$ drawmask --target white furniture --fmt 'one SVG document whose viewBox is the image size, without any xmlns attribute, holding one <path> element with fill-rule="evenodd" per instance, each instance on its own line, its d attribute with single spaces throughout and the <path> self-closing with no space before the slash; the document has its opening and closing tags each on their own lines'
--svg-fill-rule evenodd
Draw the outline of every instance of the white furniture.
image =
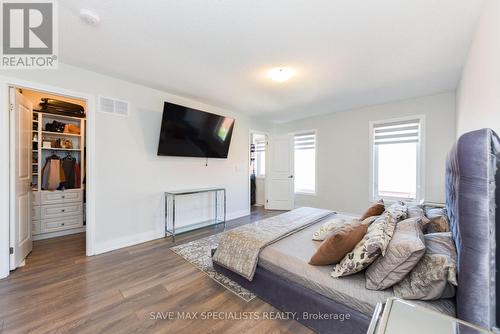
<svg viewBox="0 0 500 334">
<path fill-rule="evenodd" d="M 175 241 L 175 236 L 178 234 L 198 229 L 223 223 L 225 228 L 226 214 L 226 192 L 225 188 L 200 188 L 202 189 L 179 190 L 165 192 L 165 233 L 172 236 L 173 241 Z M 193 195 L 203 193 L 214 193 L 214 218 L 208 220 L 187 225 L 180 227 L 176 226 L 176 197 Z"/>
<path fill-rule="evenodd" d="M 39 112 L 35 110 L 33 113 L 32 128 L 32 233 L 34 240 L 82 232 L 84 231 L 84 201 L 85 151 L 85 118 Z M 77 188 L 64 190 L 49 191 L 42 188 L 42 170 L 47 157 L 54 154 L 62 158 L 69 154 L 77 159 L 80 166 L 80 182 Z M 45 124 L 55 121 L 77 126 L 80 130 L 80 134 L 45 131 Z M 50 141 L 58 138 L 72 141 L 72 148 L 44 147 L 43 141 Z"/>
<path fill-rule="evenodd" d="M 381 304 L 377 305 L 369 328 L 367 334 L 386 334 L 419 334 L 423 333 L 430 334 L 455 334 L 463 332 L 470 334 L 474 334 L 493 333 L 463 321 L 415 304 L 410 301 L 396 298 L 389 298 L 385 306 L 381 318 L 380 316 Z"/>
<path fill-rule="evenodd" d="M 81 168 L 81 182 L 79 187 L 83 189 L 83 182 L 85 174 L 85 118 L 81 118 L 69 116 L 52 114 L 34 110 L 32 124 L 32 177 L 33 191 L 38 191 L 42 190 L 41 186 L 42 178 L 41 174 L 43 166 L 46 157 L 52 154 L 56 154 L 64 157 L 67 153 L 78 158 Z M 58 121 L 63 123 L 76 125 L 80 130 L 80 134 L 44 131 L 47 123 L 51 123 L 53 121 Z M 60 138 L 72 141 L 73 148 L 43 147 L 43 141 L 49 141 Z"/>
<path fill-rule="evenodd" d="M 83 189 L 70 189 L 61 191 L 34 191 L 32 199 L 32 232 L 36 239 L 41 239 L 65 234 L 81 232 L 83 227 Z M 68 231 L 62 234 L 61 231 Z"/>
</svg>

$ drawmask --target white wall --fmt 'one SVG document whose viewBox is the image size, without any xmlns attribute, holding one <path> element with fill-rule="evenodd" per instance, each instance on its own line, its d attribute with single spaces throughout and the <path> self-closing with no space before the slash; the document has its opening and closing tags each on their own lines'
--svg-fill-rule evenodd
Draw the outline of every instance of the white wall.
<svg viewBox="0 0 500 334">
<path fill-rule="evenodd" d="M 485 0 L 481 17 L 478 26 L 463 72 L 460 84 L 457 90 L 457 136 L 465 132 L 486 127 L 491 128 L 500 134 L 500 2 L 496 0 Z"/>
<path fill-rule="evenodd" d="M 437 95 L 379 105 L 300 120 L 280 125 L 274 130 L 279 133 L 295 132 L 301 130 L 317 130 L 317 195 L 296 195 L 296 205 L 303 206 L 312 206 L 331 209 L 344 212 L 359 213 L 365 209 L 369 203 L 369 178 L 370 174 L 369 133 L 369 122 L 412 115 L 423 114 L 426 118 L 426 157 L 425 200 L 429 201 L 444 202 L 444 172 L 445 158 L 455 139 L 455 93 L 446 93 Z"/>
<path fill-rule="evenodd" d="M 130 118 L 123 118 L 101 113 L 96 113 L 96 152 L 94 166 L 96 205 L 96 253 L 120 247 L 126 244 L 162 237 L 164 214 L 162 195 L 165 190 L 218 186 L 227 188 L 227 203 L 228 217 L 232 218 L 248 214 L 249 202 L 248 176 L 249 136 L 249 128 L 263 130 L 267 130 L 262 123 L 256 123 L 242 115 L 163 92 L 82 69 L 62 64 L 58 70 L 8 71 L 0 71 L 0 75 L 43 84 L 92 95 L 100 95 L 130 101 Z M 206 167 L 204 158 L 157 157 L 157 149 L 163 104 L 165 100 L 236 118 L 235 126 L 228 159 L 210 159 Z M 196 201 L 187 206 L 187 211 L 196 208 L 206 214 L 207 210 L 199 207 Z"/>
</svg>

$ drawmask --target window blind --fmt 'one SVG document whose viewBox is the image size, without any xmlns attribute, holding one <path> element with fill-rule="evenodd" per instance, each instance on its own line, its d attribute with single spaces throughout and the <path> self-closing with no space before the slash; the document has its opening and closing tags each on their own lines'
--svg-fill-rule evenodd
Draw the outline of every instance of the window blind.
<svg viewBox="0 0 500 334">
<path fill-rule="evenodd" d="M 309 133 L 303 133 L 294 135 L 294 149 L 297 150 L 304 150 L 315 149 L 316 141 L 316 134 L 313 132 Z"/>
<path fill-rule="evenodd" d="M 373 141 L 375 145 L 386 144 L 411 143 L 418 143 L 420 140 L 420 119 L 412 119 L 414 120 L 409 120 L 394 122 L 374 124 L 373 129 Z"/>
</svg>

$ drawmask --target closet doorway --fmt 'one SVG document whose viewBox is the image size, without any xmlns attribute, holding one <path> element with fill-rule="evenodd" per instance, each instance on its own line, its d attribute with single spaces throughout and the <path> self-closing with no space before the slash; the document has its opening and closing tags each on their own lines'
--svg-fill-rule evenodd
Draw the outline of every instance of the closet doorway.
<svg viewBox="0 0 500 334">
<path fill-rule="evenodd" d="M 9 269 L 12 270 L 29 263 L 29 254 L 37 244 L 37 240 L 57 238 L 53 242 L 63 241 L 65 236 L 79 234 L 85 239 L 86 227 L 86 195 L 87 123 L 88 101 L 84 99 L 74 98 L 44 91 L 14 86 L 9 86 L 10 122 L 10 181 L 9 240 L 10 248 Z M 85 255 L 85 242 L 81 243 Z"/>
<path fill-rule="evenodd" d="M 265 206 L 266 198 L 265 186 L 267 149 L 267 135 L 268 134 L 256 131 L 250 131 L 250 169 L 249 167 L 250 175 L 250 209 L 256 206 Z"/>
</svg>

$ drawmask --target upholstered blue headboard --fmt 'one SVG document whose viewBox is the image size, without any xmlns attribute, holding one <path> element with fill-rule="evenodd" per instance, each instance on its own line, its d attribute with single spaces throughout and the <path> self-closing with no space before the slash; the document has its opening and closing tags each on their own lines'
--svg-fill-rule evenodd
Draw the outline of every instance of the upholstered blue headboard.
<svg viewBox="0 0 500 334">
<path fill-rule="evenodd" d="M 500 324 L 497 306 L 497 300 L 500 296 L 496 282 L 500 282 L 498 266 L 500 262 L 499 250 L 495 244 L 500 241 L 500 230 L 500 139 L 491 129 L 482 129 L 462 135 L 449 154 L 446 169 L 446 199 L 453 237 L 457 247 L 458 257 L 458 286 L 456 298 L 457 306 L 457 317 L 464 320 L 490 330 Z"/>
</svg>

